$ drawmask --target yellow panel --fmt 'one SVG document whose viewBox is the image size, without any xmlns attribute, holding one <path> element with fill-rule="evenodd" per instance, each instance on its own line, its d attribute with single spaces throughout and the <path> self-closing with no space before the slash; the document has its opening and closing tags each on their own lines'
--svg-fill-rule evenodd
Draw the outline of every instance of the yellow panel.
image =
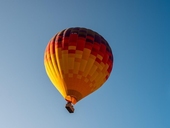
<svg viewBox="0 0 170 128">
<path fill-rule="evenodd" d="M 88 59 L 91 52 L 91 50 L 86 48 L 85 48 L 83 52 L 83 59 L 87 59 L 86 60 Z"/>
<path fill-rule="evenodd" d="M 97 72 L 93 72 L 95 73 L 91 76 L 90 81 L 92 81 L 93 82 L 96 78 L 98 74 Z"/>
<path fill-rule="evenodd" d="M 52 73 L 52 70 L 50 70 L 50 66 L 48 65 L 51 65 L 47 62 L 45 62 L 45 67 L 47 74 L 49 77 L 54 86 L 55 86 L 62 96 L 65 97 L 66 95 L 65 89 L 62 87 L 64 87 L 61 80 L 56 78 Z M 59 85 L 61 86 L 58 86 Z"/>
<path fill-rule="evenodd" d="M 73 70 L 74 68 L 74 58 L 73 57 L 69 57 L 68 60 L 68 68 L 69 70 Z"/>
<path fill-rule="evenodd" d="M 83 52 L 83 51 L 76 50 L 76 52 L 75 57 L 78 58 L 82 58 Z"/>
<path fill-rule="evenodd" d="M 85 76 L 85 77 L 89 74 L 90 70 L 92 67 L 95 61 L 95 57 L 96 58 L 94 55 L 90 55 L 89 59 L 88 60 L 84 71 L 83 76 Z"/>
<path fill-rule="evenodd" d="M 80 66 L 80 62 L 74 62 L 74 68 L 73 72 L 74 74 L 78 74 L 79 68 Z"/>
<path fill-rule="evenodd" d="M 84 72 L 87 62 L 87 60 L 83 60 L 83 58 L 80 64 L 80 71 Z"/>
<path fill-rule="evenodd" d="M 92 76 L 98 67 L 95 65 L 94 64 L 90 70 L 89 74 L 88 75 Z"/>
<path fill-rule="evenodd" d="M 63 50 L 62 53 L 62 65 L 61 66 L 63 70 L 64 74 L 68 74 L 68 50 Z"/>
<path fill-rule="evenodd" d="M 110 65 L 106 64 L 103 69 L 102 72 L 108 71 L 106 70 L 110 67 L 108 66 Z"/>
<path fill-rule="evenodd" d="M 98 54 L 97 57 L 98 58 L 101 60 L 104 58 L 102 56 Z"/>
<path fill-rule="evenodd" d="M 55 77 L 60 77 L 60 73 L 56 63 L 54 54 L 51 54 L 51 58 L 52 62 L 51 63 L 53 67 L 55 75 L 57 76 Z"/>
<path fill-rule="evenodd" d="M 70 46 L 69 45 L 68 50 L 76 50 L 76 46 Z"/>
<path fill-rule="evenodd" d="M 60 74 L 60 78 L 63 79 L 63 76 L 61 68 L 62 63 L 61 58 L 62 60 L 61 49 L 62 48 L 55 48 L 55 52 L 56 60 L 56 64 L 58 67 L 59 72 Z"/>
</svg>

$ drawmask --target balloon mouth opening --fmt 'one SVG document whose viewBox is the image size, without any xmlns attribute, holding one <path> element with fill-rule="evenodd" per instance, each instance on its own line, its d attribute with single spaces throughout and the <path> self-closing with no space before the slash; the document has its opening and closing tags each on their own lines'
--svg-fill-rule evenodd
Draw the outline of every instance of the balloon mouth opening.
<svg viewBox="0 0 170 128">
<path fill-rule="evenodd" d="M 66 101 L 71 103 L 75 105 L 77 102 L 76 98 L 73 96 L 66 96 L 65 99 Z"/>
</svg>

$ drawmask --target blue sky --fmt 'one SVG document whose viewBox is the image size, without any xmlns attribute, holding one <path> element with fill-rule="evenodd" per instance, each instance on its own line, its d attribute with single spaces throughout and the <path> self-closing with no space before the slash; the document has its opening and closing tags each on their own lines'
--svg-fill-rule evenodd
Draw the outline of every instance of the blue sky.
<svg viewBox="0 0 170 128">
<path fill-rule="evenodd" d="M 77 0 L 40 0 L 35 1 L 31 0 L 27 1 L 11 0 L 1 0 L 0 3 L 0 95 L 0 128 L 54 128 L 59 127 L 66 128 L 66 127 L 81 128 L 93 127 L 104 128 L 170 128 L 170 67 L 170 23 L 170 2 L 167 0 L 124 0 L 87 0 L 83 1 Z M 75 26 L 89 28 L 101 34 L 109 43 L 112 49 L 114 56 L 114 66 L 110 77 L 106 83 L 97 91 L 76 104 L 75 107 L 76 110 L 74 114 L 69 114 L 65 109 L 65 101 L 51 83 L 45 72 L 43 60 L 45 47 L 53 35 L 62 30 L 69 27 L 77 27 Z"/>
</svg>

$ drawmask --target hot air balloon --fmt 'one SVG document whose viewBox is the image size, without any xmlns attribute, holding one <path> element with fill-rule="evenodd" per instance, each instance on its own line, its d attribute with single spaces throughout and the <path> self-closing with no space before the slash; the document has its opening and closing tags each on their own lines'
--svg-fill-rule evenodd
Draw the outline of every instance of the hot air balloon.
<svg viewBox="0 0 170 128">
<path fill-rule="evenodd" d="M 109 77 L 112 70 L 113 64 L 113 58 L 112 51 L 107 41 L 100 35 L 96 32 L 90 29 L 78 27 L 71 28 L 65 29 L 57 33 L 49 42 L 46 48 L 44 56 L 44 63 L 46 72 L 49 78 L 53 84 L 67 102 L 66 106 L 65 106 L 67 110 L 71 113 L 75 112 L 74 111 L 73 105 L 95 91 L 100 88 Z"/>
</svg>

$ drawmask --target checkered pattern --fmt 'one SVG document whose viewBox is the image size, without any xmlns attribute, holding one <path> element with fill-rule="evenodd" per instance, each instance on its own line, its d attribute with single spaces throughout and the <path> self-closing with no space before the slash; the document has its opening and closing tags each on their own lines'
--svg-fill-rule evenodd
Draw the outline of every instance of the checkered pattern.
<svg viewBox="0 0 170 128">
<path fill-rule="evenodd" d="M 93 92 L 102 86 L 102 85 L 108 78 L 111 72 L 113 64 L 113 57 L 111 49 L 107 42 L 102 36 L 95 32 L 89 29 L 83 28 L 70 28 L 62 31 L 56 34 L 49 42 L 46 48 L 44 58 L 45 68 L 48 75 L 50 79 L 54 85 L 65 99 L 72 102 L 74 104 L 80 100 Z"/>
</svg>

